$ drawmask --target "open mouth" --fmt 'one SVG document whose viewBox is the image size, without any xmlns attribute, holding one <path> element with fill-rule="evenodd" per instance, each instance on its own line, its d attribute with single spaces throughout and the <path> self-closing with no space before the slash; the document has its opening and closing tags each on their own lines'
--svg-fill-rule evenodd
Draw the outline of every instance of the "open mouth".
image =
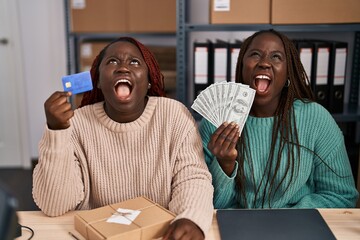
<svg viewBox="0 0 360 240">
<path fill-rule="evenodd" d="M 132 89 L 132 84 L 129 80 L 125 79 L 121 79 L 117 81 L 116 82 L 114 86 L 116 94 L 120 99 L 126 99 L 130 96 Z"/>
<path fill-rule="evenodd" d="M 265 75 L 259 75 L 255 76 L 255 84 L 257 91 L 262 92 L 260 93 L 266 92 L 270 84 L 270 82 L 271 80 L 269 76 Z"/>
</svg>

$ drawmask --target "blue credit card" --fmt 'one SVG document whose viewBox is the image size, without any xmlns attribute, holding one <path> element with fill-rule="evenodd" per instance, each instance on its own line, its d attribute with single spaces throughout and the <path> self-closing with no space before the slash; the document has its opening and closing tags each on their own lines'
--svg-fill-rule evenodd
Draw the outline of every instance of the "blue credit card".
<svg viewBox="0 0 360 240">
<path fill-rule="evenodd" d="M 93 88 L 90 72 L 88 71 L 70 75 L 62 77 L 62 80 L 64 91 L 69 91 L 73 93 L 71 94 L 76 94 L 81 93 L 92 90 Z"/>
</svg>

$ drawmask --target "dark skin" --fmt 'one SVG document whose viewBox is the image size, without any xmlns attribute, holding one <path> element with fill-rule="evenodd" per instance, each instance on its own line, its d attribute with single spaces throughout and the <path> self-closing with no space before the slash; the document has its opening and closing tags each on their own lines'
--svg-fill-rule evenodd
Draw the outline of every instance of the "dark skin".
<svg viewBox="0 0 360 240">
<path fill-rule="evenodd" d="M 139 49 L 131 43 L 121 41 L 113 44 L 108 48 L 102 61 L 99 68 L 100 75 L 98 88 L 102 90 L 105 100 L 105 110 L 109 117 L 115 121 L 122 123 L 133 121 L 140 117 L 144 110 L 147 102 L 147 92 L 149 84 L 148 73 L 148 68 Z M 70 125 L 70 120 L 74 115 L 71 105 L 67 99 L 71 96 L 71 92 L 61 92 L 59 91 L 52 94 L 46 101 L 44 105 L 48 128 L 54 130 L 67 129 Z M 201 229 L 193 222 L 187 219 L 178 219 L 170 225 L 163 238 L 165 240 L 204 240 L 204 235 Z M 119 79 L 125 79 L 131 83 L 131 94 L 127 97 L 118 96 L 117 92 L 116 83 Z"/>
<path fill-rule="evenodd" d="M 134 45 L 132 43 L 119 41 L 109 46 L 99 67 L 99 83 L 98 87 L 102 90 L 105 100 L 105 110 L 109 117 L 115 121 L 122 123 L 135 121 L 139 117 L 140 117 L 144 110 L 146 105 L 147 99 L 146 95 L 147 95 L 149 81 L 148 76 L 148 68 L 139 49 Z M 132 83 L 130 96 L 126 98 L 122 98 L 117 95 L 115 85 L 119 79 L 125 79 Z"/>
<path fill-rule="evenodd" d="M 58 91 L 54 93 L 46 100 L 46 101 L 44 105 L 47 122 L 48 128 L 54 130 L 60 130 L 68 128 L 70 125 L 70 120 L 73 116 L 74 115 L 74 111 L 72 109 L 71 105 L 67 100 L 67 98 L 71 96 L 71 92 L 62 92 Z"/>
<path fill-rule="evenodd" d="M 243 83 L 248 85 L 252 88 L 256 90 L 256 95 L 252 107 L 250 111 L 250 115 L 256 117 L 270 117 L 274 116 L 276 110 L 280 100 L 282 90 L 287 80 L 287 66 L 284 46 L 280 38 L 274 34 L 270 33 L 262 33 L 254 39 L 245 53 L 244 58 L 244 63 L 241 71 L 244 81 Z M 212 135 L 207 147 L 217 159 L 224 172 L 229 176 L 233 173 L 235 166 L 237 154 L 236 145 L 240 135 L 234 133 L 238 130 L 235 124 L 223 123 Z"/>
</svg>

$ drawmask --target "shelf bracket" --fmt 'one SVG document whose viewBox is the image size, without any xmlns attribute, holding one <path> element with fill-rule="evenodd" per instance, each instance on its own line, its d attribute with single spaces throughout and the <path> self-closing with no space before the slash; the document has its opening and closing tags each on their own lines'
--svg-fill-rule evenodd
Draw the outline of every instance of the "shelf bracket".
<svg viewBox="0 0 360 240">
<path fill-rule="evenodd" d="M 176 18 L 177 24 L 177 29 L 176 36 L 177 42 L 176 55 L 177 53 L 176 62 L 177 79 L 176 82 L 176 96 L 179 101 L 188 106 L 187 93 L 186 88 L 187 90 L 186 67 L 187 69 L 186 58 L 186 30 L 185 32 L 186 14 L 185 16 L 186 11 L 185 0 L 176 0 L 177 14 Z"/>
</svg>

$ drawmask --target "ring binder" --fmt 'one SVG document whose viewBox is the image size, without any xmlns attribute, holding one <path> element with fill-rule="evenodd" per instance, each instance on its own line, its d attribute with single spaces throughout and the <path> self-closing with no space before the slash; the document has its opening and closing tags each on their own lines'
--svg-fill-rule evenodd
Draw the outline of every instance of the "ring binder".
<svg viewBox="0 0 360 240">
<path fill-rule="evenodd" d="M 348 46 L 347 42 L 339 42 L 333 41 L 331 47 L 330 57 L 329 78 L 329 110 L 332 113 L 339 113 L 343 112 L 344 98 L 344 89 L 346 78 L 346 68 L 347 58 Z"/>
<path fill-rule="evenodd" d="M 212 57 L 213 59 L 212 53 L 213 55 L 212 45 L 211 41 L 207 40 L 206 42 L 194 42 L 194 94 L 193 99 L 195 99 L 198 94 L 208 86 L 213 83 L 213 74 Z"/>
<path fill-rule="evenodd" d="M 228 65 L 229 77 L 230 75 L 229 81 L 234 82 L 235 82 L 235 77 L 237 61 L 238 57 L 241 47 L 242 41 L 238 40 L 235 40 L 235 42 L 229 44 L 229 56 Z"/>
</svg>

